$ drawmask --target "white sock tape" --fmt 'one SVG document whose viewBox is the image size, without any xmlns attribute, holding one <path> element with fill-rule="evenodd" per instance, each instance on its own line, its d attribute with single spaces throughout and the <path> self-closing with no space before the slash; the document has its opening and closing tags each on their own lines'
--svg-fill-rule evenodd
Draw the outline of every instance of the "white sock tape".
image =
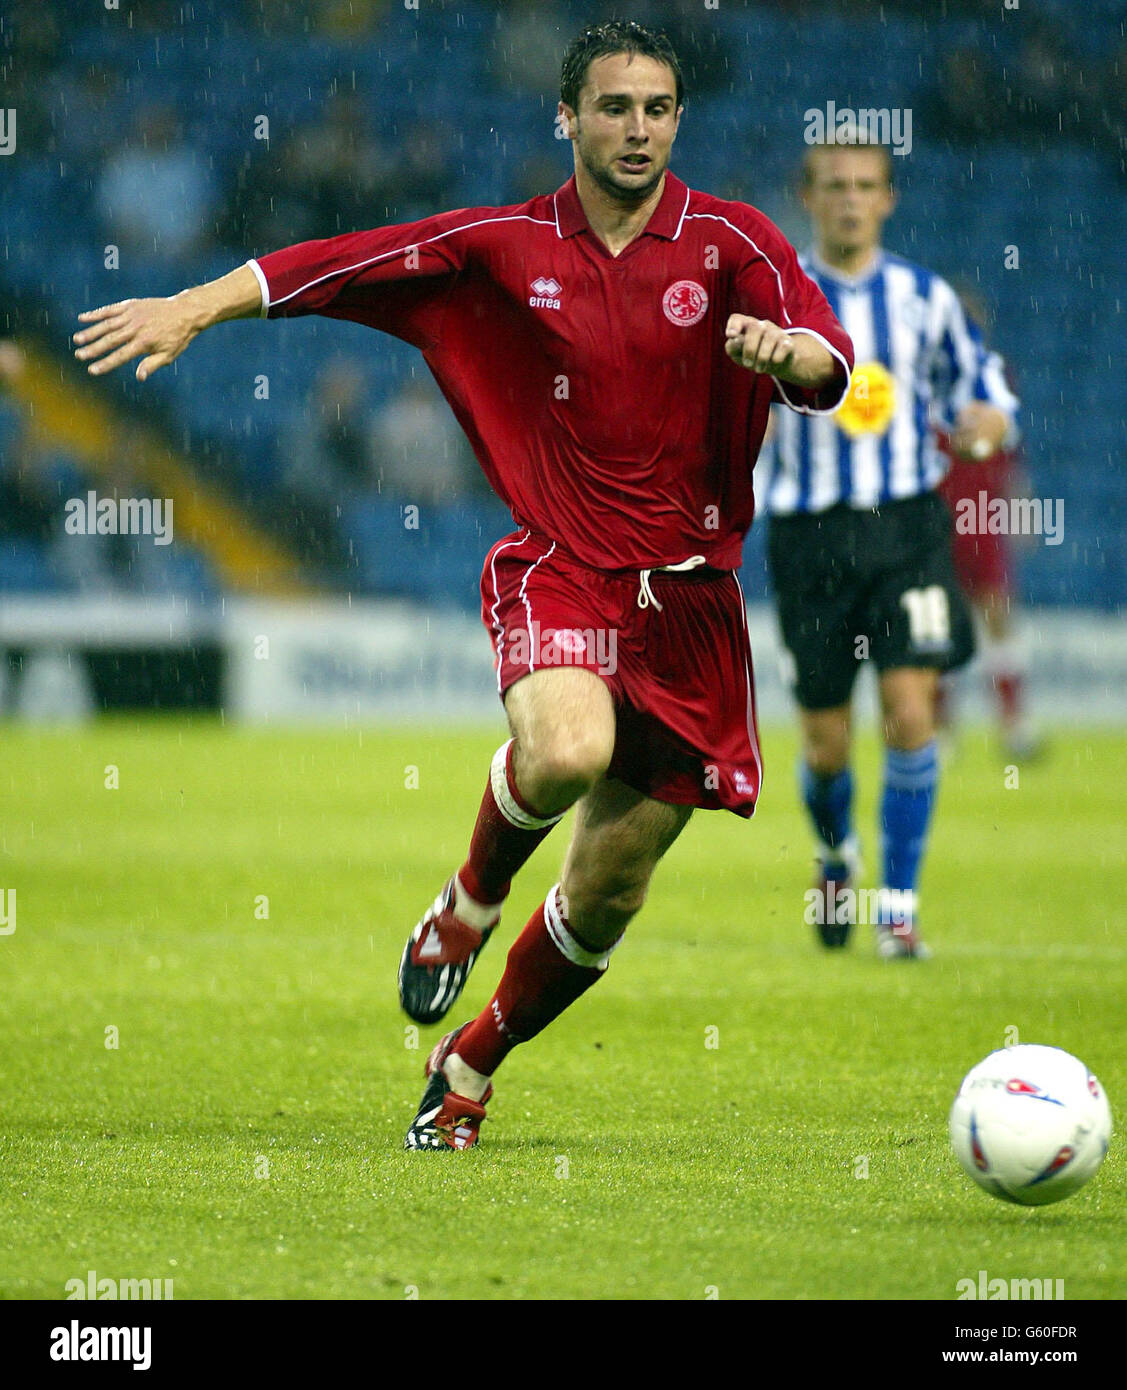
<svg viewBox="0 0 1127 1390">
<path fill-rule="evenodd" d="M 566 959 L 579 966 L 605 970 L 614 951 L 622 940 L 622 935 L 605 951 L 592 952 L 583 947 L 576 939 L 570 930 L 561 908 L 560 883 L 550 889 L 546 899 L 544 916 L 547 929 L 554 943 Z"/>
<path fill-rule="evenodd" d="M 500 747 L 493 757 L 490 770 L 490 782 L 495 801 L 505 818 L 517 828 L 528 830 L 544 829 L 555 824 L 562 818 L 564 813 L 544 818 L 534 816 L 524 810 L 516 801 L 508 785 L 507 768 L 508 749 L 514 740 L 510 740 Z"/>
</svg>

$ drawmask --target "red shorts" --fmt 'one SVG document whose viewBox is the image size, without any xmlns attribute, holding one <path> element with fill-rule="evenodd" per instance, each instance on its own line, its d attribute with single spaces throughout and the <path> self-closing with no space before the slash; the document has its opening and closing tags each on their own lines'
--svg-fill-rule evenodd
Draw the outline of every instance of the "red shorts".
<svg viewBox="0 0 1127 1390">
<path fill-rule="evenodd" d="M 959 581 L 965 592 L 973 597 L 992 591 L 1009 593 L 1011 584 L 1008 536 L 1000 534 L 962 533 L 954 527 L 952 538 L 953 557 Z M 973 502 L 977 513 L 980 492 L 987 492 L 987 503 L 996 497 L 1008 498 L 1011 493 L 1005 472 L 974 462 L 955 460 L 938 488 L 956 519 L 958 503 L 965 497 Z"/>
<path fill-rule="evenodd" d="M 662 608 L 637 606 L 641 584 L 637 572 L 598 572 L 564 556 L 554 543 L 523 530 L 500 539 L 486 558 L 481 581 L 483 621 L 491 633 L 500 694 L 531 671 L 569 665 L 588 669 L 604 680 L 614 699 L 617 716 L 616 743 L 608 775 L 659 801 L 753 815 L 762 777 L 744 596 L 734 572 L 713 570 L 651 575 L 651 591 Z"/>
</svg>

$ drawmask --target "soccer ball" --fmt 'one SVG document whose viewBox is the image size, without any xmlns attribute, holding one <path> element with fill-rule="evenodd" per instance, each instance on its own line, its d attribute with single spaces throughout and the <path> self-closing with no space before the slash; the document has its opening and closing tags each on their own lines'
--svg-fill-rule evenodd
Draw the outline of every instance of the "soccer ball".
<svg viewBox="0 0 1127 1390">
<path fill-rule="evenodd" d="M 1079 1190 L 1099 1169 L 1110 1143 L 1112 1120 L 1108 1100 L 1098 1080 L 1079 1059 L 1056 1047 L 1025 1044 L 993 1052 L 965 1076 L 949 1115 L 950 1139 L 962 1167 L 977 1184 L 995 1197 L 1023 1205 L 1043 1205 L 1062 1200 Z"/>
</svg>

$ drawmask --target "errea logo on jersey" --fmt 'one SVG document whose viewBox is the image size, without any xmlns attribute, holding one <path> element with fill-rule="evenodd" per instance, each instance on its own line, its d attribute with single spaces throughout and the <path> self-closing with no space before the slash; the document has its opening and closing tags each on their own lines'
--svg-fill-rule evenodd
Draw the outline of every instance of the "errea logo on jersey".
<svg viewBox="0 0 1127 1390">
<path fill-rule="evenodd" d="M 532 282 L 530 287 L 533 293 L 529 300 L 530 307 L 545 308 L 559 310 L 561 306 L 560 295 L 562 287 L 554 277 L 541 277 Z"/>
</svg>

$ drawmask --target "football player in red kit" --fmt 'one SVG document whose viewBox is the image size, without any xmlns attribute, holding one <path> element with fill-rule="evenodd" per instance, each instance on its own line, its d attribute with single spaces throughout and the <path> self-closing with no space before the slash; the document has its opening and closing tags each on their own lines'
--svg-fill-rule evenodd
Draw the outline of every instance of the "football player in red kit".
<svg viewBox="0 0 1127 1390">
<path fill-rule="evenodd" d="M 954 515 L 953 554 L 958 579 L 979 616 L 985 636 L 982 650 L 983 664 L 995 699 L 1004 754 L 1020 762 L 1039 756 L 1044 750 L 1043 739 L 1029 720 L 1026 691 L 1027 657 L 1016 620 L 1018 600 L 1013 588 L 1011 540 L 1007 534 L 991 533 L 978 524 L 962 527 L 958 514 L 969 504 L 972 517 L 986 511 L 996 498 L 1008 502 L 1019 485 L 1019 445 L 1007 443 L 991 454 L 973 453 L 973 440 L 939 432 L 939 446 L 952 462 L 938 489 Z M 986 306 L 980 298 L 964 289 L 960 294 L 967 317 L 985 333 Z M 954 717 L 954 688 L 945 680 L 940 687 L 939 717 L 942 724 L 949 727 Z"/>
<path fill-rule="evenodd" d="M 512 207 L 468 209 L 281 249 L 172 300 L 130 300 L 84 314 L 77 353 L 96 373 L 141 355 L 138 378 L 173 360 L 200 330 L 226 318 L 318 313 L 368 324 L 417 345 L 463 427 L 492 486 L 511 509 L 517 528 L 494 545 L 485 560 L 480 593 L 511 737 L 494 755 L 466 859 L 410 934 L 399 967 L 400 1002 L 413 1020 L 433 1024 L 447 1014 L 498 921 L 512 878 L 572 804 L 579 803 L 561 877 L 513 943 L 500 984 L 483 1012 L 441 1039 L 428 1057 L 426 1093 L 405 1140 L 408 1149 L 464 1149 L 476 1143 L 497 1068 L 512 1048 L 536 1035 L 601 977 L 660 860 L 698 806 L 752 815 L 762 778 L 744 600 L 736 574 L 753 509 L 752 471 L 773 399 L 802 412 L 832 412 L 846 396 L 852 365 L 851 343 L 780 231 L 754 208 L 691 190 L 667 169 L 682 110 L 682 73 L 669 41 L 636 24 L 615 22 L 584 31 L 565 54 L 558 118 L 574 148 L 575 175 L 558 191 Z"/>
</svg>

